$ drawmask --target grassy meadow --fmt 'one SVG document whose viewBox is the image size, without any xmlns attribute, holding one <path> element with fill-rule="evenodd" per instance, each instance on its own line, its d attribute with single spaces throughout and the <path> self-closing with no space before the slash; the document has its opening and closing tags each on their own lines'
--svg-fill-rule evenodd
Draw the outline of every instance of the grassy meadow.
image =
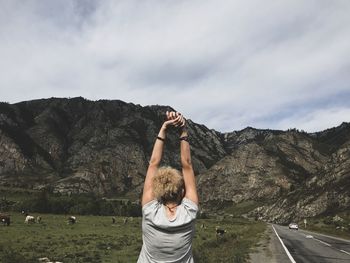
<svg viewBox="0 0 350 263">
<path fill-rule="evenodd" d="M 47 257 L 52 261 L 71 262 L 114 262 L 136 262 L 142 245 L 141 226 L 141 218 L 128 218 L 127 224 L 124 224 L 124 217 L 116 217 L 116 223 L 112 224 L 112 216 L 77 216 L 77 223 L 73 225 L 67 224 L 67 216 L 51 214 L 40 214 L 42 218 L 42 223 L 24 224 L 24 216 L 19 213 L 11 212 L 11 226 L 0 226 L 0 262 L 4 263 L 23 262 L 29 263 L 38 262 L 38 258 Z M 194 242 L 194 254 L 196 262 L 246 262 L 251 248 L 255 245 L 265 228 L 265 224 L 260 222 L 250 222 L 243 219 L 233 218 L 227 219 L 197 219 L 197 227 Z M 217 225 L 227 230 L 224 236 L 217 238 L 215 231 Z M 33 212 L 34 217 L 39 215 Z"/>
</svg>

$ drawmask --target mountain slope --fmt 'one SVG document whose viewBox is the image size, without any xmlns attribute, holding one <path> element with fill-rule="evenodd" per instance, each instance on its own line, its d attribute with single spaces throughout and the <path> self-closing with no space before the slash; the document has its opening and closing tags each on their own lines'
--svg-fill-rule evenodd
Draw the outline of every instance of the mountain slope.
<svg viewBox="0 0 350 263">
<path fill-rule="evenodd" d="M 155 138 L 164 119 L 164 113 L 169 107 L 154 106 L 144 107 L 119 101 L 89 101 L 82 98 L 64 99 L 54 99 L 29 101 L 11 105 L 2 103 L 0 107 L 0 129 L 1 135 L 0 148 L 1 180 L 1 184 L 24 187 L 37 188 L 43 187 L 49 182 L 57 192 L 93 192 L 103 195 L 123 195 L 130 192 L 139 194 Z M 193 162 L 196 172 L 201 172 L 220 159 L 226 154 L 218 134 L 202 125 L 198 125 L 189 121 L 190 132 L 195 135 L 193 139 Z M 166 150 L 164 154 L 164 163 L 179 168 L 179 143 L 176 130 L 170 132 Z"/>
<path fill-rule="evenodd" d="M 0 103 L 0 186 L 19 187 L 38 189 L 48 187 L 55 192 L 68 193 L 80 193 L 93 192 L 102 196 L 127 196 L 132 199 L 138 199 L 141 192 L 144 178 L 154 141 L 164 118 L 164 112 L 172 108 L 163 106 L 142 106 L 120 101 L 89 101 L 79 97 L 70 99 L 53 98 L 23 102 L 15 104 Z M 346 123 L 324 131 L 310 134 L 293 129 L 288 131 L 260 130 L 249 127 L 243 130 L 229 133 L 221 133 L 188 120 L 194 166 L 203 210 L 220 213 L 240 213 L 272 221 L 285 222 L 295 219 L 346 210 L 350 208 L 350 151 L 350 124 Z M 179 143 L 177 131 L 173 129 L 168 135 L 162 165 L 169 165 L 179 168 Z"/>
</svg>

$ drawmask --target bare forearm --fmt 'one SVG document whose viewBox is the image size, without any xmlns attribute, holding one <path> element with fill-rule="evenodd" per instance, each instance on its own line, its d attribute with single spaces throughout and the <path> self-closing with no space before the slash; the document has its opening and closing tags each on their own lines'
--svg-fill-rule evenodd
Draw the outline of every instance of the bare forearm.
<svg viewBox="0 0 350 263">
<path fill-rule="evenodd" d="M 157 138 L 154 145 L 150 161 L 146 175 L 143 192 L 142 201 L 142 206 L 148 202 L 153 199 L 153 182 L 152 184 L 153 179 L 161 161 L 164 144 L 164 141 L 161 140 Z M 158 137 L 165 139 L 165 128 L 164 130 L 162 126 L 159 133 L 158 132 Z"/>
<path fill-rule="evenodd" d="M 163 151 L 164 143 L 165 142 L 160 139 L 156 139 L 153 149 L 150 161 L 150 164 L 159 165 L 159 164 L 161 160 Z M 158 137 L 164 139 L 166 138 L 166 129 L 163 125 L 158 133 Z"/>
<path fill-rule="evenodd" d="M 181 161 L 183 167 L 187 166 L 191 166 L 192 165 L 191 160 L 190 146 L 187 140 L 181 140 L 180 143 Z M 180 136 L 180 138 L 188 138 L 188 134 L 187 130 L 184 129 L 181 133 Z"/>
<path fill-rule="evenodd" d="M 185 186 L 186 193 L 186 197 L 188 198 L 197 204 L 198 204 L 198 196 L 196 186 L 196 182 L 194 173 L 191 160 L 190 145 L 188 141 L 189 140 L 181 140 L 180 144 L 182 169 Z M 181 138 L 188 137 L 187 132 L 183 132 L 180 137 Z"/>
</svg>

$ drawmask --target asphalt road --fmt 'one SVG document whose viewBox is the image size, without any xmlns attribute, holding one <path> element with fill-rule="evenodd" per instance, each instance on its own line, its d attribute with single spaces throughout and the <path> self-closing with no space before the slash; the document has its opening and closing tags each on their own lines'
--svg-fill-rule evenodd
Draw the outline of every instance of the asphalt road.
<svg viewBox="0 0 350 263">
<path fill-rule="evenodd" d="M 286 227 L 277 225 L 273 225 L 273 226 L 294 260 L 297 263 L 350 263 L 350 241 L 345 240 L 322 235 L 301 230 L 290 230 Z M 290 263 L 294 261 L 289 260 Z"/>
</svg>

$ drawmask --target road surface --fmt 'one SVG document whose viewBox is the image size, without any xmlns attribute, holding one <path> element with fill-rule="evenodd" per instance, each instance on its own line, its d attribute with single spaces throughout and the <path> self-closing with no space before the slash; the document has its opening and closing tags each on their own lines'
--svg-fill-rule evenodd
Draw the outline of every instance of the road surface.
<svg viewBox="0 0 350 263">
<path fill-rule="evenodd" d="M 286 251 L 281 243 L 280 249 L 290 254 L 289 261 L 284 259 L 282 263 L 288 262 L 305 263 L 350 263 L 350 241 L 336 238 L 301 230 L 290 230 L 286 227 L 277 225 L 272 225 L 286 248 Z"/>
</svg>

